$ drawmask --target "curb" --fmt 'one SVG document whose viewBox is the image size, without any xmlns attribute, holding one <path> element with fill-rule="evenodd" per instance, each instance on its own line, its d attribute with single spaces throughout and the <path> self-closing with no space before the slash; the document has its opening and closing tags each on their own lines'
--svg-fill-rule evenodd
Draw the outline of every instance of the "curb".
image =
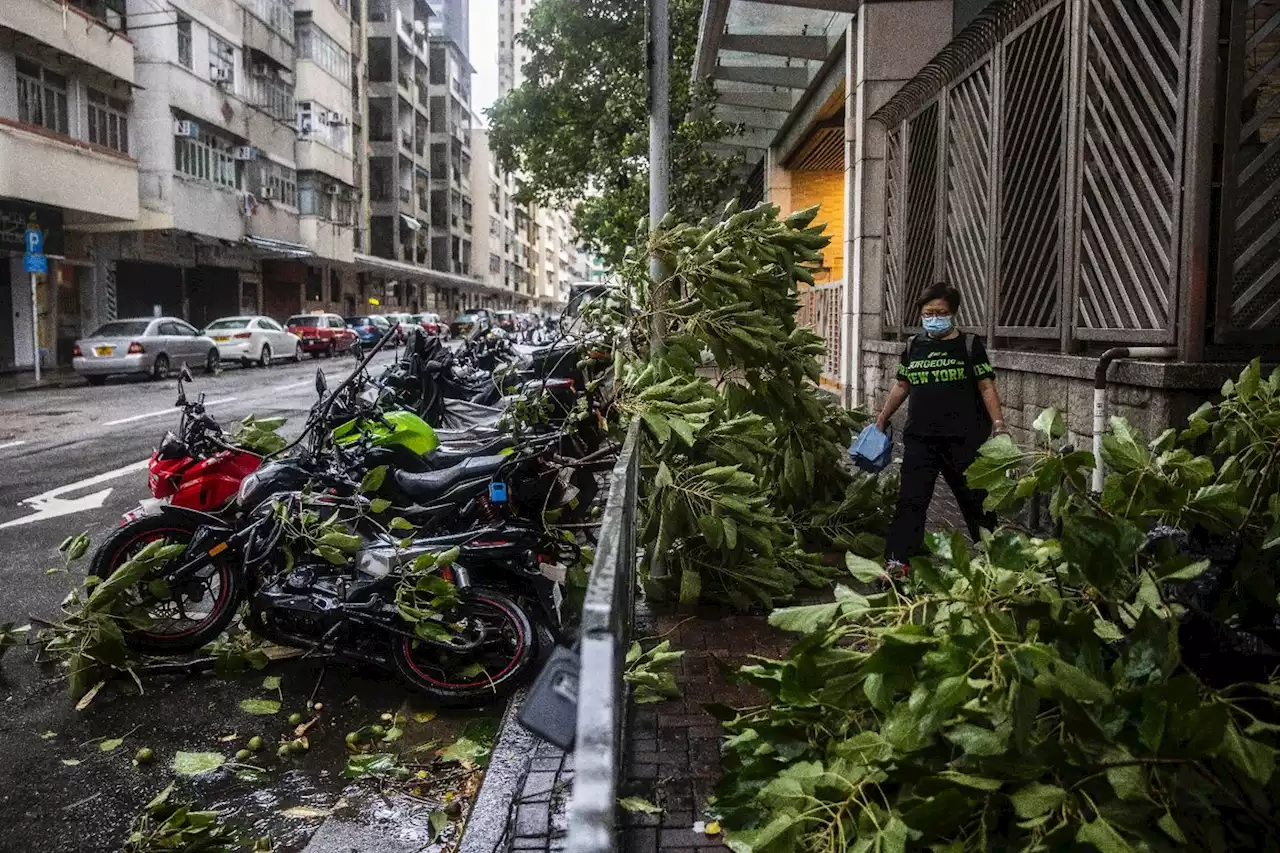
<svg viewBox="0 0 1280 853">
<path fill-rule="evenodd" d="M 527 688 L 521 688 L 512 697 L 502 718 L 496 743 L 478 795 L 472 807 L 455 853 L 496 853 L 510 846 L 517 797 L 524 786 L 539 738 L 523 727 L 518 720 L 520 710 L 527 698 Z"/>
</svg>

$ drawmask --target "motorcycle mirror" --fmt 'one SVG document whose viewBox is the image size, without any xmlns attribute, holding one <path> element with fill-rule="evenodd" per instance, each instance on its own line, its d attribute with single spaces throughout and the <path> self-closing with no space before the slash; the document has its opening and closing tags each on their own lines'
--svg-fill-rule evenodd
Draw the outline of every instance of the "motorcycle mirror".
<svg viewBox="0 0 1280 853">
<path fill-rule="evenodd" d="M 183 381 L 189 383 L 193 381 L 193 375 L 188 365 L 184 363 L 180 371 L 179 378 Z"/>
<path fill-rule="evenodd" d="M 323 370 L 318 368 L 316 372 L 315 383 L 315 387 L 318 395 L 323 396 L 327 389 L 327 381 Z"/>
</svg>

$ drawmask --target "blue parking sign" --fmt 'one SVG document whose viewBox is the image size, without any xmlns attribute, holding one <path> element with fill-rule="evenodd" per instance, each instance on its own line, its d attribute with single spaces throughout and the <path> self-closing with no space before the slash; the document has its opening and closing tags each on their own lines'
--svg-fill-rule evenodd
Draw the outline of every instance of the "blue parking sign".
<svg viewBox="0 0 1280 853">
<path fill-rule="evenodd" d="M 25 230 L 24 239 L 25 251 L 27 255 L 43 255 L 43 234 L 41 230 L 37 228 L 29 228 Z"/>
<path fill-rule="evenodd" d="M 40 254 L 28 254 L 24 254 L 24 271 L 28 273 L 35 273 L 48 274 L 48 269 L 47 256 Z"/>
</svg>

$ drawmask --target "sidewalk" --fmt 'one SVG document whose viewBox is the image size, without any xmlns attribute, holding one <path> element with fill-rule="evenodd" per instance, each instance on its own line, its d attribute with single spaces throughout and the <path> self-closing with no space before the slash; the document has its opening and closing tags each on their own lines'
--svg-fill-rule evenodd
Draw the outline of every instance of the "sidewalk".
<svg viewBox="0 0 1280 853">
<path fill-rule="evenodd" d="M 33 372 L 29 369 L 21 371 L 0 372 L 0 394 L 22 391 L 31 391 L 55 388 L 75 387 L 86 384 L 84 380 L 70 368 L 50 368 L 42 370 L 40 386 L 35 385 Z"/>
</svg>

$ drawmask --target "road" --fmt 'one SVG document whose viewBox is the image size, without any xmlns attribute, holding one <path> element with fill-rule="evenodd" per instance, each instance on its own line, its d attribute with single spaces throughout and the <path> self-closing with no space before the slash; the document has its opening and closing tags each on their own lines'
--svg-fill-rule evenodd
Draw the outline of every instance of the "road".
<svg viewBox="0 0 1280 853">
<path fill-rule="evenodd" d="M 184 676 L 147 681 L 141 694 L 128 682 L 110 684 L 84 712 L 75 712 L 56 667 L 38 665 L 34 649 L 18 646 L 0 658 L 0 826 L 0 852 L 90 853 L 118 850 L 137 811 L 170 780 L 169 763 L 177 750 L 234 753 L 252 733 L 273 743 L 286 732 L 285 715 L 304 706 L 322 671 L 313 661 L 274 663 L 269 670 L 230 680 Z M 60 564 L 56 546 L 67 536 L 86 530 L 95 543 L 117 525 L 122 514 L 148 495 L 145 461 L 166 430 L 177 427 L 176 382 L 114 381 L 104 386 L 0 394 L 0 623 L 56 618 L 67 591 L 83 580 L 83 564 L 66 573 L 46 573 Z M 380 675 L 333 667 L 316 695 L 327 705 L 323 721 L 311 733 L 312 750 L 299 760 L 263 759 L 270 772 L 264 780 L 249 784 L 219 772 L 179 788 L 201 808 L 218 808 L 256 835 L 271 834 L 279 852 L 325 850 L 325 834 L 347 837 L 350 823 L 380 850 L 400 850 L 385 840 L 387 831 L 418 850 L 428 831 L 422 805 L 363 810 L 341 774 L 346 758 L 343 734 L 398 709 L 425 709 Z M 209 413 L 226 427 L 250 414 L 291 418 L 284 432 L 295 436 L 315 398 L 315 369 L 324 369 L 332 388 L 355 364 L 347 358 L 260 369 L 230 369 L 214 378 L 197 374 L 188 394 L 205 393 Z M 271 718 L 249 716 L 238 707 L 241 699 L 264 696 L 263 675 L 281 675 L 284 711 Z M 471 719 L 467 714 L 444 714 L 406 734 L 406 739 L 450 739 Z M 135 768 L 130 759 L 142 745 L 155 749 L 155 765 Z M 284 816 L 283 809 L 300 805 L 321 811 L 308 817 Z M 97 748 L 102 738 L 122 738 L 125 744 L 108 753 Z M 331 818 L 324 815 L 341 797 L 351 803 Z"/>
</svg>

